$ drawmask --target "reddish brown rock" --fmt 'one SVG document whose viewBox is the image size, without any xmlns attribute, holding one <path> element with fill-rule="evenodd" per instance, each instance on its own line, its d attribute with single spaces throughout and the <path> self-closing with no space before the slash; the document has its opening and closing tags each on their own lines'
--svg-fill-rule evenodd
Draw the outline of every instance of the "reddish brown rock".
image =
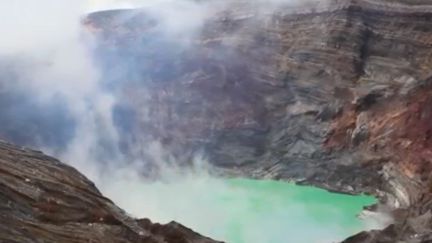
<svg viewBox="0 0 432 243">
<path fill-rule="evenodd" d="M 16 243 L 53 242 L 97 243 L 119 242 L 190 243 L 206 243 L 217 242 L 204 237 L 177 223 L 173 222 L 166 225 L 155 224 L 146 219 L 138 220 L 131 217 L 102 195 L 93 184 L 75 169 L 39 152 L 0 142 L 0 242 Z"/>
<path fill-rule="evenodd" d="M 151 141 L 158 140 L 179 163 L 186 164 L 197 151 L 204 151 L 209 161 L 225 174 L 296 181 L 346 193 L 369 193 L 374 195 L 398 214 L 396 223 L 382 231 L 363 232 L 345 242 L 429 242 L 432 235 L 429 210 L 431 205 L 431 120 L 432 26 L 432 4 L 426 0 L 330 0 L 303 2 L 299 5 L 281 7 L 259 14 L 254 5 L 244 1 L 233 1 L 229 8 L 215 9 L 199 30 L 186 43 L 167 35 L 157 18 L 151 17 L 145 9 L 108 11 L 90 14 L 83 22 L 97 40 L 96 57 L 103 71 L 107 87 L 111 88 L 122 102 L 119 106 L 122 151 L 132 160 L 143 155 L 142 151 L 135 152 L 135 143 L 144 146 Z M 86 198 L 68 198 L 58 202 L 47 197 L 38 201 L 20 206 L 18 212 L 33 212 L 49 222 L 93 222 L 101 217 L 124 238 L 147 222 L 125 223 L 108 208 Z M 35 200 L 39 195 L 21 180 L 14 186 L 30 197 L 19 200 Z M 12 131 L 0 131 L 1 135 L 14 141 L 16 129 Z M 88 212 L 76 208 L 75 204 L 99 208 Z M 148 232 L 159 232 L 162 228 L 155 226 Z M 21 195 L 13 191 L 12 197 Z"/>
<path fill-rule="evenodd" d="M 167 46 L 148 46 L 140 41 L 154 38 L 158 30 L 157 22 L 147 21 L 145 10 L 103 12 L 90 15 L 85 22 L 100 39 L 101 52 L 111 54 L 127 53 L 128 57 L 138 61 L 140 67 L 129 69 L 136 72 L 145 71 L 152 81 L 146 86 L 144 76 L 124 99 L 133 104 L 151 104 L 149 115 L 137 123 L 135 131 L 152 131 L 150 137 L 161 140 L 166 149 L 179 158 L 185 157 L 197 150 L 204 150 L 210 162 L 228 173 L 259 178 L 293 180 L 299 183 L 311 184 L 341 192 L 354 193 L 366 192 L 377 196 L 390 207 L 411 212 L 399 217 L 397 222 L 386 230 L 360 234 L 346 242 L 426 242 L 432 233 L 428 223 L 428 214 L 419 209 L 427 205 L 431 186 L 431 105 L 432 29 L 430 25 L 432 6 L 428 1 L 385 0 L 375 1 L 361 0 L 335 1 L 309 1 L 299 5 L 282 7 L 258 16 L 253 6 L 243 2 L 239 5 L 234 4 L 228 11 L 214 12 L 194 38 L 192 46 L 179 53 L 167 51 Z M 168 75 L 148 72 L 147 64 L 154 70 L 170 70 Z M 147 46 L 151 51 L 136 51 L 139 45 Z M 139 28 L 128 28 L 133 23 L 145 22 Z M 169 56 L 161 60 L 158 55 L 167 52 Z M 125 16 L 133 16 L 132 21 L 123 22 Z M 154 63 L 145 60 L 160 60 Z M 127 58 L 122 63 L 132 60 Z"/>
</svg>

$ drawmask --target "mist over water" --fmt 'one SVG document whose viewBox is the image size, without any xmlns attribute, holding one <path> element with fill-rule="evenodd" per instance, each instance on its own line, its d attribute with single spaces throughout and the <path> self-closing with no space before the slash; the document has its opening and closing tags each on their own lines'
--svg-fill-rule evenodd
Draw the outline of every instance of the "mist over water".
<svg viewBox="0 0 432 243">
<path fill-rule="evenodd" d="M 2 40 L 0 46 L 0 138 L 19 144 L 38 148 L 71 164 L 96 183 L 102 192 L 134 216 L 145 217 L 162 222 L 175 220 L 204 234 L 233 242 L 328 242 L 345 237 L 364 227 L 355 217 L 363 205 L 371 203 L 371 198 L 360 198 L 354 201 L 352 197 L 333 195 L 320 191 L 307 192 L 303 195 L 297 187 L 277 182 L 260 182 L 245 180 L 226 180 L 211 176 L 211 167 L 206 164 L 204 159 L 197 159 L 192 171 L 180 169 L 172 155 L 166 152 L 158 139 L 147 136 L 145 131 L 141 134 L 133 134 L 130 129 L 137 119 L 145 119 L 134 112 L 134 108 L 147 109 L 146 104 L 135 104 L 126 99 L 125 89 L 139 87 L 142 96 L 146 96 L 145 85 L 151 85 L 152 76 L 168 75 L 175 76 L 164 68 L 160 71 L 146 65 L 148 60 L 138 60 L 133 56 L 134 50 L 117 50 L 102 53 L 95 37 L 81 27 L 82 16 L 90 11 L 118 8 L 146 7 L 151 16 L 162 24 L 163 29 L 143 47 L 161 50 L 166 54 L 150 56 L 160 63 L 169 63 L 170 57 L 178 55 L 178 50 L 188 51 L 193 37 L 214 8 L 223 8 L 225 4 L 183 0 L 134 1 L 44 0 L 16 0 L 0 2 Z M 258 6 L 270 6 L 269 10 L 280 4 L 291 4 L 295 1 L 272 0 L 268 1 L 260 0 Z M 158 180 L 151 182 L 145 177 L 154 170 L 149 165 L 157 165 L 159 171 Z M 323 197 L 328 199 L 328 203 L 321 204 Z M 140 72 L 136 72 L 136 65 L 141 65 Z M 331 221 L 320 221 L 328 217 Z M 333 206 L 335 201 L 341 204 Z M 354 208 L 342 208 L 347 205 Z"/>
<path fill-rule="evenodd" d="M 351 235 L 371 226 L 368 221 L 362 221 L 356 217 L 363 207 L 374 203 L 375 199 L 371 197 L 333 194 L 320 189 L 298 186 L 282 182 L 268 181 L 259 181 L 243 179 L 223 179 L 205 176 L 201 173 L 197 175 L 191 174 L 170 180 L 160 181 L 152 183 L 130 180 L 125 184 L 114 183 L 106 189 L 106 195 L 116 197 L 115 202 L 135 216 L 148 217 L 158 222 L 167 223 L 173 220 L 180 222 L 205 235 L 215 239 L 233 243 L 260 243 L 264 242 L 277 243 L 321 243 L 338 242 Z"/>
</svg>

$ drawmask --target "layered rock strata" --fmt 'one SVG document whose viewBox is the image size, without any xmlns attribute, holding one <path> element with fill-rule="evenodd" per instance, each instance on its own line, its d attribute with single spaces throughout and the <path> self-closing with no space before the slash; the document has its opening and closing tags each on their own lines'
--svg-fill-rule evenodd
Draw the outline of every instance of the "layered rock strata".
<svg viewBox="0 0 432 243">
<path fill-rule="evenodd" d="M 187 31 L 168 31 L 159 17 L 145 9 L 107 11 L 90 14 L 82 22 L 96 39 L 95 57 L 104 73 L 105 86 L 123 100 L 115 109 L 114 116 L 121 135 L 121 150 L 132 160 L 143 155 L 142 151 L 136 151 L 136 143 L 145 146 L 156 139 L 180 163 L 186 165 L 197 152 L 202 152 L 223 175 L 289 180 L 347 193 L 367 193 L 377 196 L 395 218 L 395 223 L 382 231 L 363 232 L 346 240 L 346 242 L 430 242 L 432 233 L 431 202 L 431 181 L 432 47 L 432 5 L 427 0 L 330 0 L 326 1 L 305 1 L 295 4 L 266 7 L 245 1 L 230 1 L 229 6 L 217 5 L 199 25 Z M 73 169 L 41 154 L 1 143 L 0 150 L 1 221 L 11 224 L 0 224 L 0 240 L 13 242 L 11 235 L 19 236 L 19 242 L 66 240 L 70 237 L 79 242 L 84 238 L 102 242 L 128 242 L 185 239 L 179 242 L 198 242 L 207 240 L 176 224 L 162 226 L 130 218 L 97 191 L 92 184 Z M 7 130 L 0 131 L 1 137 L 18 143 L 16 134 Z"/>
<path fill-rule="evenodd" d="M 280 179 L 315 185 L 340 192 L 373 194 L 394 211 L 397 222 L 383 232 L 364 233 L 348 242 L 364 237 L 359 242 L 427 242 L 431 233 L 429 210 L 431 155 L 431 99 L 432 29 L 430 25 L 432 6 L 428 1 L 382 0 L 378 1 L 351 0 L 347 1 L 308 1 L 298 5 L 283 6 L 267 11 L 257 11 L 253 4 L 238 2 L 227 10 L 215 11 L 186 45 L 166 41 L 157 19 L 149 17 L 145 9 L 101 12 L 89 15 L 83 22 L 99 40 L 99 54 L 106 60 L 118 59 L 128 71 L 116 76 L 128 81 L 131 88 L 125 91 L 125 106 L 129 105 L 138 118 L 131 130 L 158 140 L 176 157 L 185 161 L 196 151 L 204 151 L 211 163 L 226 173 L 257 178 Z M 133 108 L 136 104 L 145 104 L 145 111 Z M 102 66 L 113 65 L 102 61 Z"/>
<path fill-rule="evenodd" d="M 93 183 L 73 168 L 59 161 L 40 152 L 18 147 L 0 141 L 0 242 L 11 243 L 60 242 L 83 243 L 94 242 L 107 243 L 111 242 L 182 243 L 211 243 L 216 241 L 206 238 L 175 222 L 164 225 L 156 224 L 147 219 L 134 219 L 112 203 L 109 199 L 103 197 Z"/>
</svg>

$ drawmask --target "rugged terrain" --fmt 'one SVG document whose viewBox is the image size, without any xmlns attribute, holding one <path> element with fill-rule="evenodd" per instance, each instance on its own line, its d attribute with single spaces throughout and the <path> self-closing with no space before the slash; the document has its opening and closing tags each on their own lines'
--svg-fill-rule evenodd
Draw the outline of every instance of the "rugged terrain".
<svg viewBox="0 0 432 243">
<path fill-rule="evenodd" d="M 155 224 L 146 219 L 133 219 L 101 194 L 92 183 L 75 169 L 59 161 L 40 152 L 22 148 L 0 141 L 0 242 L 10 243 L 61 242 L 86 242 L 144 242 L 161 243 L 165 242 L 182 243 L 210 243 L 215 241 L 204 237 L 177 223 L 173 222 L 166 225 Z"/>
<path fill-rule="evenodd" d="M 395 218 L 395 223 L 382 231 L 363 232 L 346 240 L 346 242 L 432 242 L 431 190 L 432 118 L 432 4 L 426 0 L 330 0 L 326 1 L 304 1 L 300 3 L 267 8 L 242 1 L 232 1 L 229 7 L 214 8 L 201 25 L 188 32 L 165 31 L 160 19 L 144 9 L 107 11 L 91 14 L 83 20 L 84 27 L 96 38 L 95 56 L 104 74 L 105 86 L 123 100 L 115 109 L 114 118 L 121 133 L 121 150 L 132 159 L 146 155 L 135 150 L 137 142 L 144 147 L 156 139 L 178 161 L 186 165 L 197 152 L 205 154 L 207 158 L 223 175 L 288 180 L 317 186 L 344 193 L 367 193 L 377 196 Z M 24 170 L 1 172 L 16 181 L 0 184 L 11 198 L 1 199 L 14 201 L 14 211 L 23 214 L 9 220 L 24 220 L 30 229 L 45 235 L 44 230 L 56 232 L 55 224 L 67 222 L 71 232 L 82 232 L 84 226 L 90 237 L 99 237 L 102 231 L 112 239 L 138 239 L 140 223 L 127 217 L 99 194 L 90 183 L 69 167 L 59 166 L 61 170 L 74 171 L 73 175 L 59 180 L 54 188 L 49 187 L 52 179 L 46 180 L 49 189 L 79 190 L 63 181 L 71 180 L 87 188 L 73 199 L 57 191 L 48 191 L 55 197 L 65 197 L 63 206 L 53 202 L 34 204 L 37 191 L 27 191 L 26 178 L 32 176 Z M 30 156 L 46 166 L 56 162 L 42 162 L 36 158 L 43 155 L 2 145 L 1 156 L 17 153 L 24 158 Z M 101 211 L 74 215 L 82 203 L 88 203 L 81 208 L 93 209 L 92 205 L 100 205 Z M 62 222 L 52 222 L 55 210 L 71 210 Z M 173 228 L 194 235 L 188 230 L 174 224 L 163 227 L 169 231 Z M 1 130 L 1 137 L 14 141 L 14 134 Z M 38 205 L 48 210 L 44 213 L 28 213 L 38 209 Z M 97 224 L 100 213 L 108 221 Z M 25 168 L 31 169 L 32 164 L 24 163 Z M 23 238 L 32 236 L 22 231 Z M 39 180 L 34 175 L 30 181 Z"/>
<path fill-rule="evenodd" d="M 188 160 L 186 154 L 204 150 L 211 164 L 223 169 L 224 174 L 288 180 L 315 185 L 340 192 L 353 193 L 365 192 L 378 196 L 393 212 L 397 222 L 384 231 L 365 233 L 347 240 L 347 242 L 426 242 L 432 239 L 431 217 L 429 209 L 431 181 L 432 112 L 431 107 L 432 17 L 432 5 L 427 1 L 388 0 L 384 1 L 348 0 L 344 1 L 306 1 L 300 4 L 282 6 L 266 11 L 256 11 L 256 6 L 241 1 L 233 3 L 229 10 L 215 10 L 188 44 L 167 41 L 161 33 L 158 21 L 147 14 L 145 10 L 125 10 L 101 12 L 90 15 L 83 22 L 99 40 L 99 53 L 106 61 L 101 61 L 108 75 L 121 77 L 130 82 L 130 90 L 125 90 L 125 105 L 136 118 L 129 129 L 148 136 L 161 141 L 165 148 L 180 159 Z M 111 71 L 113 56 L 121 58 L 113 65 L 127 65 L 126 72 Z M 150 108 L 143 111 L 132 105 L 140 102 Z M 129 138 L 124 141 L 126 151 Z"/>
</svg>

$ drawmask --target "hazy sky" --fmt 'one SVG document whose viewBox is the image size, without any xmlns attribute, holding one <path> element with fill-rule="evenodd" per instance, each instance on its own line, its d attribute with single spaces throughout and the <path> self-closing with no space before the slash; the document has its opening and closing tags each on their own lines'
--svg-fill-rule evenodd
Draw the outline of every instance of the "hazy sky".
<svg viewBox="0 0 432 243">
<path fill-rule="evenodd" d="M 89 11 L 98 10 L 117 8 L 127 8 L 143 6 L 149 6 L 154 4 L 156 3 L 173 1 L 171 0 L 87 0 L 87 6 L 89 10 Z"/>
</svg>

